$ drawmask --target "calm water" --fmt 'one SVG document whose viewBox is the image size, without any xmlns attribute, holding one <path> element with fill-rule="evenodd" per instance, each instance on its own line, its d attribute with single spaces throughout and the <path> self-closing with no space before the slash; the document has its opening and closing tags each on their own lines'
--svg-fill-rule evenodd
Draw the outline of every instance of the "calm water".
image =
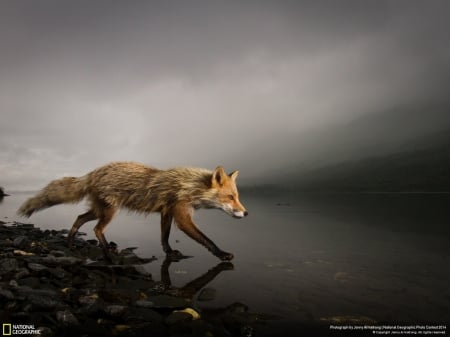
<svg viewBox="0 0 450 337">
<path fill-rule="evenodd" d="M 201 309 L 226 307 L 236 302 L 246 304 L 251 312 L 280 316 L 279 322 L 287 321 L 305 323 L 330 321 L 334 317 L 368 318 L 377 322 L 414 323 L 450 323 L 450 317 L 450 211 L 448 195 L 338 195 L 293 197 L 288 195 L 268 198 L 248 197 L 242 196 L 242 201 L 251 215 L 238 221 L 217 210 L 201 210 L 196 213 L 195 222 L 221 249 L 235 253 L 234 269 L 219 272 L 206 287 L 215 289 L 214 299 L 207 301 L 196 301 L 198 294 L 194 295 L 195 305 Z M 119 244 L 119 248 L 138 247 L 137 253 L 142 257 L 156 256 L 158 260 L 146 265 L 155 280 L 160 280 L 162 263 L 164 258 L 160 244 L 159 216 L 155 215 L 143 216 L 122 211 L 109 226 L 105 237 Z M 171 238 L 172 247 L 194 257 L 170 264 L 169 273 L 173 286 L 181 287 L 203 275 L 221 262 L 177 229 L 173 227 Z M 4 199 L 0 207 L 0 220 L 31 222 L 42 228 L 69 229 L 76 216 L 86 208 L 84 204 L 57 206 L 33 215 L 29 221 L 15 215 L 16 208 L 30 195 L 17 194 Z M 85 225 L 81 230 L 87 233 L 87 238 L 93 238 L 93 222 Z"/>
</svg>

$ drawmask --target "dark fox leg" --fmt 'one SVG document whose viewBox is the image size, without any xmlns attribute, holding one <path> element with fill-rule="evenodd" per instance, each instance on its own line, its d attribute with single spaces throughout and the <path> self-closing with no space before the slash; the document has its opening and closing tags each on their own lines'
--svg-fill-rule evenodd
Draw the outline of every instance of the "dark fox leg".
<svg viewBox="0 0 450 337">
<path fill-rule="evenodd" d="M 184 232 L 190 237 L 199 243 L 204 246 L 220 259 L 225 261 L 233 259 L 233 254 L 225 252 L 220 249 L 216 246 L 212 240 L 211 240 L 204 234 L 199 230 L 193 221 L 190 214 L 190 209 L 186 206 L 180 206 L 175 209 L 174 216 L 176 222 L 179 228 Z"/>
<path fill-rule="evenodd" d="M 177 250 L 174 250 L 170 247 L 169 240 L 170 233 L 173 217 L 171 213 L 165 212 L 161 212 L 161 240 L 162 246 L 164 251 L 168 257 L 180 257 L 184 256 Z"/>
<path fill-rule="evenodd" d="M 108 249 L 108 243 L 104 235 L 104 232 L 107 226 L 114 216 L 116 212 L 116 208 L 109 207 L 107 208 L 102 209 L 102 213 L 99 217 L 99 221 L 95 227 L 94 228 L 94 232 L 106 256 L 107 254 L 107 257 L 109 252 Z"/>
<path fill-rule="evenodd" d="M 93 211 L 89 209 L 89 211 L 85 213 L 78 216 L 71 229 L 68 235 L 68 247 L 71 248 L 72 246 L 75 234 L 76 234 L 81 226 L 87 222 L 98 219 L 97 218 L 97 217 Z"/>
</svg>

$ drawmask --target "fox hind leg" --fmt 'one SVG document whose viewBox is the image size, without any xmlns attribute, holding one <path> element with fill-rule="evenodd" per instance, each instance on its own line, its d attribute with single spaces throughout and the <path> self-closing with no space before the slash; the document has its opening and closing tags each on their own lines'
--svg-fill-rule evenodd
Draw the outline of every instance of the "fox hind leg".
<svg viewBox="0 0 450 337">
<path fill-rule="evenodd" d="M 161 241 L 163 249 L 163 250 L 169 258 L 179 258 L 183 257 L 183 254 L 177 250 L 173 250 L 170 246 L 169 241 L 170 232 L 173 219 L 173 215 L 171 213 L 165 212 L 161 212 Z"/>
<path fill-rule="evenodd" d="M 75 234 L 78 232 L 79 228 L 87 222 L 92 221 L 97 219 L 97 217 L 94 212 L 93 210 L 89 210 L 89 211 L 78 216 L 71 229 L 68 235 L 68 247 L 70 248 L 72 247 Z"/>
<path fill-rule="evenodd" d="M 96 236 L 99 241 L 100 245 L 105 253 L 105 255 L 108 255 L 108 243 L 104 235 L 104 232 L 107 226 L 110 222 L 114 216 L 116 212 L 116 209 L 112 207 L 107 207 L 102 209 L 101 213 L 98 218 L 99 218 L 99 220 L 97 224 L 94 228 L 94 232 Z"/>
</svg>

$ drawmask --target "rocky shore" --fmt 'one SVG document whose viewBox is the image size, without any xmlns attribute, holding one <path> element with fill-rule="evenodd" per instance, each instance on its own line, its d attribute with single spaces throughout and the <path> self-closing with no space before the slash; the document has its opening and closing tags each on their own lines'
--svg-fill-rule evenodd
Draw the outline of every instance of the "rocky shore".
<svg viewBox="0 0 450 337">
<path fill-rule="evenodd" d="M 214 296 L 214 289 L 204 287 L 221 272 L 233 268 L 232 263 L 220 263 L 205 274 L 181 288 L 172 288 L 168 268 L 173 261 L 165 260 L 161 268 L 161 281 L 155 281 L 142 265 L 157 259 L 144 259 L 136 255 L 132 247 L 112 253 L 112 262 L 104 260 L 102 251 L 96 240 L 84 240 L 81 233 L 75 241 L 75 249 L 69 250 L 66 244 L 67 231 L 42 230 L 30 224 L 0 222 L 0 321 L 17 327 L 21 325 L 29 334 L 31 328 L 41 336 L 240 336 L 253 336 L 264 324 L 264 316 L 250 313 L 244 304 L 236 303 L 224 308 L 200 310 L 192 299 L 197 294 L 197 299 L 207 301 Z"/>
</svg>

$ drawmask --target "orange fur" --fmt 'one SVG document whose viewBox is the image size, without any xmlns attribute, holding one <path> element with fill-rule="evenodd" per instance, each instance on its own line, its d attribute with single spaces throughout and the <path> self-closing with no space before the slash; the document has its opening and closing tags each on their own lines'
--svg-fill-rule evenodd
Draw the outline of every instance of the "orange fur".
<svg viewBox="0 0 450 337">
<path fill-rule="evenodd" d="M 75 234 L 84 223 L 94 220 L 99 220 L 93 231 L 106 251 L 107 243 L 103 233 L 119 208 L 124 208 L 142 213 L 157 212 L 161 213 L 162 246 L 167 255 L 180 253 L 171 249 L 168 240 L 172 218 L 181 229 L 192 238 L 208 248 L 214 254 L 223 260 L 230 260 L 234 255 L 222 251 L 198 229 L 192 220 L 192 210 L 199 208 L 218 208 L 235 217 L 241 218 L 247 215 L 247 211 L 239 201 L 238 191 L 235 183 L 238 172 L 233 172 L 228 176 L 220 165 L 213 171 L 197 168 L 177 168 L 166 170 L 162 170 L 131 162 L 114 162 L 101 167 L 81 177 L 67 177 L 52 181 L 40 192 L 35 196 L 29 199 L 19 208 L 18 213 L 28 217 L 34 212 L 62 203 L 76 203 L 87 197 L 91 206 L 89 211 L 79 216 L 73 225 L 68 237 L 69 247 L 72 244 Z"/>
</svg>

